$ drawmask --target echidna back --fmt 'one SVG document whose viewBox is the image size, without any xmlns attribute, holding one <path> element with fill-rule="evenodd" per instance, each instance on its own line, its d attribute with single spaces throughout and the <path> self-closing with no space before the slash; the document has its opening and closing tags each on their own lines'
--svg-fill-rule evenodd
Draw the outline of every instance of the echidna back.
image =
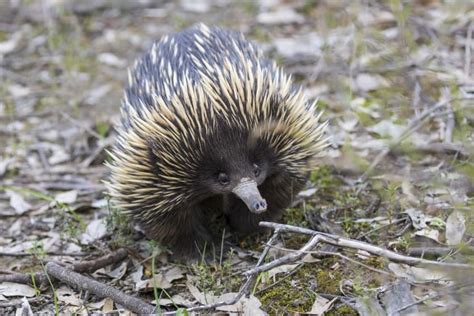
<svg viewBox="0 0 474 316">
<path fill-rule="evenodd" d="M 215 73 L 215 69 L 225 69 L 224 60 L 230 60 L 233 68 L 243 73 L 249 69 L 242 63 L 242 59 L 255 65 L 259 63 L 260 69 L 271 68 L 271 63 L 262 57 L 260 53 L 253 44 L 243 38 L 242 34 L 219 28 L 210 27 L 200 24 L 181 32 L 165 36 L 159 41 L 154 43 L 151 49 L 137 61 L 131 71 L 128 86 L 125 91 L 126 102 L 122 106 L 125 113 L 129 112 L 128 107 L 132 106 L 139 114 L 143 106 L 150 106 L 154 104 L 153 99 L 154 95 L 159 95 L 168 100 L 181 91 L 178 87 L 186 80 L 191 80 L 192 85 L 199 85 L 203 74 L 215 81 L 219 80 Z"/>
</svg>

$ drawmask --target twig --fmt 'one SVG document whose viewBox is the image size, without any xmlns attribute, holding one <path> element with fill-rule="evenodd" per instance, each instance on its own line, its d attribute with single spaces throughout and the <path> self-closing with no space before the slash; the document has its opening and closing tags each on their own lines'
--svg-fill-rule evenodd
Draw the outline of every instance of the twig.
<svg viewBox="0 0 474 316">
<path fill-rule="evenodd" d="M 3 282 L 10 282 L 24 284 L 33 284 L 33 283 L 38 285 L 42 284 L 47 281 L 46 280 L 44 273 L 42 273 L 38 272 L 38 273 L 31 274 L 25 273 L 16 273 L 0 274 L 0 283 Z"/>
<path fill-rule="evenodd" d="M 273 268 L 287 263 L 296 261 L 300 259 L 305 256 L 307 252 L 311 251 L 321 240 L 321 235 L 314 235 L 303 247 L 296 251 L 280 258 L 272 261 L 268 263 L 261 266 L 256 267 L 243 273 L 244 275 L 248 276 L 255 275 L 259 273 L 267 271 Z M 267 222 L 260 222 L 260 226 L 265 226 L 261 224 Z"/>
<path fill-rule="evenodd" d="M 464 70 L 465 74 L 469 77 L 470 75 L 471 61 L 472 63 L 471 54 L 471 48 L 473 36 L 474 28 L 474 22 L 471 22 L 468 28 L 467 33 L 467 37 L 465 47 L 465 59 Z"/>
<path fill-rule="evenodd" d="M 329 244 L 342 247 L 366 251 L 372 254 L 384 257 L 392 261 L 401 262 L 410 265 L 424 264 L 445 267 L 465 269 L 474 270 L 474 266 L 468 264 L 454 263 L 447 263 L 434 261 L 402 255 L 392 251 L 370 244 L 364 242 L 328 234 L 319 232 L 313 230 L 294 226 L 268 222 L 260 222 L 260 226 L 275 229 L 279 227 L 281 231 L 312 235 L 310 236 L 318 237 L 319 241 Z M 245 272 L 248 273 L 253 270 Z M 256 271 L 256 268 L 252 269 Z M 272 264 L 270 263 L 266 265 Z"/>
<path fill-rule="evenodd" d="M 305 264 L 302 263 L 297 266 L 290 272 L 288 274 L 281 278 L 277 281 L 262 289 L 256 292 L 256 295 L 260 294 L 275 286 L 279 284 L 293 275 Z"/>
<path fill-rule="evenodd" d="M 93 272 L 101 268 L 117 262 L 119 262 L 126 258 L 128 255 L 127 249 L 121 248 L 117 250 L 106 255 L 102 257 L 97 258 L 93 260 L 85 261 L 72 265 L 71 269 L 78 272 Z M 25 273 L 13 273 L 7 272 L 7 274 L 2 275 L 0 273 L 0 282 L 13 282 L 25 284 L 31 284 L 33 280 L 31 274 Z M 35 278 L 35 283 L 39 284 L 46 280 L 46 276 L 43 272 L 39 272 L 32 275 Z M 4 271 L 0 271 L 1 273 Z"/>
<path fill-rule="evenodd" d="M 411 247 L 407 249 L 408 254 L 414 256 L 422 256 L 426 255 L 437 256 L 442 256 L 451 255 L 455 253 L 456 251 L 457 250 L 451 247 Z M 474 254 L 474 248 L 472 247 L 464 247 L 460 249 L 462 253 Z"/>
<path fill-rule="evenodd" d="M 468 157 L 472 156 L 472 152 L 471 152 L 461 144 L 454 143 L 440 142 L 435 143 L 421 144 L 414 145 L 413 149 L 420 152 L 435 154 L 454 154 L 452 155 L 458 154 L 462 157 Z"/>
<path fill-rule="evenodd" d="M 362 266 L 372 271 L 391 276 L 392 274 L 388 272 L 372 267 L 356 260 L 336 252 L 331 251 L 319 250 L 317 251 L 306 251 L 305 254 L 312 254 L 318 256 L 322 255 L 326 255 L 337 256 L 344 260 L 346 260 L 358 265 Z M 284 251 L 289 252 L 294 252 L 297 250 L 280 247 L 276 247 L 274 246 L 273 248 Z"/>
<path fill-rule="evenodd" d="M 0 308 L 5 308 L 19 306 L 23 304 L 23 300 L 21 299 L 12 299 L 14 300 L 4 301 L 0 301 Z M 51 298 L 47 296 L 42 295 L 37 297 L 29 298 L 28 301 L 29 304 L 35 304 L 43 302 L 47 302 L 51 300 Z"/>
<path fill-rule="evenodd" d="M 92 163 L 100 154 L 105 148 L 113 144 L 115 140 L 113 137 L 106 137 L 108 138 L 98 140 L 98 144 L 97 149 L 96 147 L 90 156 L 89 156 L 80 163 L 80 169 L 84 169 L 90 166 Z"/>
<path fill-rule="evenodd" d="M 382 274 L 390 276 L 394 275 L 393 274 L 386 271 L 375 268 L 363 263 L 349 257 L 341 254 L 341 253 L 326 251 L 319 251 L 315 252 L 311 252 L 311 253 L 328 255 L 332 255 L 340 257 L 340 258 L 361 266 L 369 270 Z"/>
<path fill-rule="evenodd" d="M 414 107 L 415 116 L 419 116 L 420 110 L 420 102 L 421 86 L 419 81 L 418 78 L 415 77 L 415 85 L 413 93 L 413 98 L 412 103 L 413 109 Z"/>
<path fill-rule="evenodd" d="M 101 268 L 117 262 L 119 262 L 127 258 L 128 254 L 127 250 L 125 248 L 121 248 L 116 251 L 110 253 L 102 257 L 98 258 L 94 260 L 86 261 L 79 263 L 73 265 L 73 270 L 77 272 L 88 272 L 95 271 Z"/>
<path fill-rule="evenodd" d="M 103 136 L 99 134 L 91 128 L 83 123 L 73 118 L 64 112 L 60 112 L 61 117 L 62 116 L 73 124 L 82 129 L 92 136 L 100 140 L 101 139 L 103 139 Z"/>
<path fill-rule="evenodd" d="M 155 307 L 146 303 L 139 299 L 126 294 L 106 284 L 102 283 L 61 266 L 52 262 L 46 263 L 46 272 L 51 276 L 73 287 L 90 292 L 100 297 L 106 297 L 110 298 L 115 302 L 123 306 L 127 309 L 135 313 L 144 314 L 151 314 L 155 313 Z"/>
<path fill-rule="evenodd" d="M 45 255 L 48 256 L 64 256 L 77 257 L 81 257 L 89 255 L 90 254 L 84 253 L 78 253 L 60 252 L 46 252 Z M 34 253 L 22 252 L 12 253 L 4 252 L 0 252 L 0 257 L 2 256 L 21 257 L 25 257 L 36 256 L 36 254 Z"/>
</svg>

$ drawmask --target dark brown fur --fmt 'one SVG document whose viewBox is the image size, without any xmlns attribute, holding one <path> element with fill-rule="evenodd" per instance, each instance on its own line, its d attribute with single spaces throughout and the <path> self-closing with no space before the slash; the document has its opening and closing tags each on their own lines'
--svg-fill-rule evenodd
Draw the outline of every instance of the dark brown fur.
<svg viewBox="0 0 474 316">
<path fill-rule="evenodd" d="M 284 211 L 294 199 L 295 195 L 303 188 L 304 182 L 288 181 L 280 175 L 276 175 L 266 180 L 259 188 L 262 195 L 267 201 L 269 206 L 268 210 L 261 214 L 252 214 L 241 200 L 232 195 L 211 197 L 197 204 L 173 213 L 167 213 L 159 217 L 159 225 L 144 226 L 147 236 L 152 239 L 161 241 L 161 243 L 173 249 L 175 255 L 179 258 L 199 257 L 205 250 L 211 252 L 220 249 L 222 235 L 221 231 L 209 229 L 218 223 L 211 223 L 219 216 L 219 213 L 223 212 L 228 227 L 240 238 L 266 231 L 258 225 L 260 221 L 279 221 Z"/>
</svg>

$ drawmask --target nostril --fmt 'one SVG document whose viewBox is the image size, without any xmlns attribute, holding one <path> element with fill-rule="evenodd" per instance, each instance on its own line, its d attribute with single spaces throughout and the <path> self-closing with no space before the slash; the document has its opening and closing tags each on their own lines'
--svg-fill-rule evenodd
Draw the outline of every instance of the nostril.
<svg viewBox="0 0 474 316">
<path fill-rule="evenodd" d="M 256 202 L 252 205 L 252 208 L 255 210 L 259 210 L 260 203 L 258 201 Z"/>
<path fill-rule="evenodd" d="M 253 205 L 253 209 L 256 211 L 262 211 L 266 210 L 267 204 L 265 200 L 260 200 L 262 201 L 256 201 Z"/>
</svg>

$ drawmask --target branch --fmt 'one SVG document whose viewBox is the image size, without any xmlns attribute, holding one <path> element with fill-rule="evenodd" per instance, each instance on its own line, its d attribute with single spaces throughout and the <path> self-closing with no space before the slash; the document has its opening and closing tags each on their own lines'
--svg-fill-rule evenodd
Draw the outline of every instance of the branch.
<svg viewBox="0 0 474 316">
<path fill-rule="evenodd" d="M 114 263 L 119 262 L 127 258 L 128 254 L 127 250 L 125 248 L 121 248 L 116 251 L 110 253 L 102 257 L 100 257 L 94 260 L 80 262 L 73 265 L 73 270 L 77 272 L 92 272 L 109 265 Z"/>
<path fill-rule="evenodd" d="M 78 263 L 72 265 L 72 270 L 79 272 L 93 272 L 101 268 L 109 265 L 124 260 L 128 256 L 128 252 L 125 248 L 121 248 L 117 250 L 106 255 L 102 257 L 97 258 L 93 260 L 85 261 Z M 46 276 L 44 272 L 40 272 L 32 274 L 24 273 L 13 273 L 0 271 L 0 282 L 11 282 L 25 284 L 33 284 L 33 276 L 35 284 L 42 284 L 46 280 Z"/>
<path fill-rule="evenodd" d="M 110 286 L 85 276 L 63 267 L 58 264 L 52 262 L 46 263 L 46 272 L 51 276 L 73 287 L 90 292 L 100 297 L 106 297 L 110 298 L 115 302 L 122 305 L 127 309 L 135 313 L 144 314 L 155 314 L 155 307 L 146 303 L 139 299 L 126 294 Z"/>
<path fill-rule="evenodd" d="M 329 244 L 342 247 L 366 251 L 372 254 L 384 257 L 392 261 L 404 263 L 410 265 L 426 264 L 429 265 L 454 268 L 467 269 L 474 270 L 474 266 L 468 264 L 439 262 L 402 255 L 392 251 L 364 242 L 338 236 L 319 232 L 309 229 L 302 228 L 290 225 L 287 225 L 269 222 L 260 222 L 260 226 L 269 228 L 278 229 L 283 232 L 291 232 L 309 235 L 316 237 L 318 237 L 319 241 Z M 260 267 L 259 272 L 266 271 L 261 268 Z M 251 270 L 245 273 L 249 273 Z M 299 250 L 302 250 L 304 247 Z"/>
</svg>

